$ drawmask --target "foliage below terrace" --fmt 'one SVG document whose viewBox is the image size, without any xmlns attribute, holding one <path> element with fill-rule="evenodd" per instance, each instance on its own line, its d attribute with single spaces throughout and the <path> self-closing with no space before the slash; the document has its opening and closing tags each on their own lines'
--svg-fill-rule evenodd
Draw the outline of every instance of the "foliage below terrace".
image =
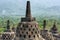
<svg viewBox="0 0 60 40">
<path fill-rule="evenodd" d="M 8 16 L 10 17 L 3 16 L 5 17 L 0 17 L 0 32 L 4 32 L 2 31 L 6 30 L 6 25 L 8 18 L 10 21 L 10 27 L 12 28 L 13 27 L 17 27 L 17 26 L 21 19 L 20 16 L 14 17 L 16 16 L 12 17 Z M 43 20 L 46 20 L 47 22 L 46 29 L 51 30 L 49 29 L 53 26 L 53 22 L 56 21 L 57 22 L 57 26 L 59 33 L 60 31 L 60 20 L 59 22 L 60 19 L 55 17 L 50 17 L 52 18 L 46 17 L 38 17 L 40 16 L 36 17 L 37 22 L 38 22 L 40 27 L 38 28 L 42 29 L 43 27 Z"/>
</svg>

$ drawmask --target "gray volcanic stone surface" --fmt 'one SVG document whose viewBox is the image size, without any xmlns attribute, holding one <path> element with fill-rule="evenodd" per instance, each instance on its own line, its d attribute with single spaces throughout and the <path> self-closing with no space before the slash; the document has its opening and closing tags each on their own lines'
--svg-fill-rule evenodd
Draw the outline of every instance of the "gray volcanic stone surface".
<svg viewBox="0 0 60 40">
<path fill-rule="evenodd" d="M 53 33 L 51 33 L 47 30 L 41 30 L 41 32 L 40 32 L 42 37 L 46 40 L 54 40 L 54 38 L 52 34 Z"/>
<path fill-rule="evenodd" d="M 34 21 L 35 22 L 21 22 L 18 26 L 16 32 L 16 38 L 17 36 L 19 40 L 43 40 L 43 39 L 40 34 L 40 30 L 38 26 L 38 23 Z"/>
</svg>

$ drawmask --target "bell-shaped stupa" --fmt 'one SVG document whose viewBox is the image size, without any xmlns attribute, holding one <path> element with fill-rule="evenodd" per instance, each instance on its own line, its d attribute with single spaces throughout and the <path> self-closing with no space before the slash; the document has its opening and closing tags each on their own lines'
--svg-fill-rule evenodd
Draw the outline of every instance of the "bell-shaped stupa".
<svg viewBox="0 0 60 40">
<path fill-rule="evenodd" d="M 21 18 L 21 22 L 18 24 L 16 32 L 16 40 L 43 40 L 43 39 L 40 35 L 40 30 L 38 24 L 35 20 L 36 19 L 31 16 L 31 15 L 30 2 L 31 1 L 27 1 L 26 11 L 26 15 L 25 18 Z"/>
</svg>

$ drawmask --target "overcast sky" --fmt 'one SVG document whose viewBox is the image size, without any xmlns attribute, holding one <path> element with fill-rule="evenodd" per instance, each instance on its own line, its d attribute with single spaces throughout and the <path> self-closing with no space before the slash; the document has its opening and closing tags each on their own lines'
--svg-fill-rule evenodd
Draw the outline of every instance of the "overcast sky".
<svg viewBox="0 0 60 40">
<path fill-rule="evenodd" d="M 35 10 L 39 10 L 39 12 L 42 10 L 40 8 L 49 8 L 49 7 L 53 7 L 53 6 L 59 6 L 57 7 L 59 9 L 60 8 L 60 0 L 29 0 L 31 4 L 31 9 L 32 9 L 32 12 L 35 12 L 35 13 L 38 12 L 38 11 Z M 27 2 L 27 0 L 0 0 L 0 8 L 2 8 L 2 9 L 7 7 L 7 8 L 10 8 L 15 10 L 18 11 L 18 8 L 20 13 L 22 12 L 23 13 L 24 12 L 25 14 L 26 2 Z M 59 7 L 59 8 L 58 7 Z M 5 9 L 4 9 L 5 10 Z M 23 11 L 22 10 L 23 10 Z M 60 10 L 59 11 L 60 11 Z"/>
<path fill-rule="evenodd" d="M 50 7 L 51 6 L 60 6 L 60 0 L 30 0 L 32 4 L 36 4 L 42 6 Z"/>
<path fill-rule="evenodd" d="M 38 6 L 36 5 L 48 7 L 53 6 L 60 6 L 60 0 L 30 0 L 32 5 L 35 5 Z M 22 3 L 25 1 L 26 2 L 28 0 L 20 0 L 21 4 Z"/>
<path fill-rule="evenodd" d="M 54 6 L 60 6 L 60 0 L 30 0 L 32 5 L 35 6 L 47 7 Z M 21 4 L 24 5 L 25 5 L 27 0 L 0 0 L 0 4 L 9 2 L 18 3 L 21 5 Z M 17 3 L 17 5 L 18 5 L 18 4 Z"/>
</svg>

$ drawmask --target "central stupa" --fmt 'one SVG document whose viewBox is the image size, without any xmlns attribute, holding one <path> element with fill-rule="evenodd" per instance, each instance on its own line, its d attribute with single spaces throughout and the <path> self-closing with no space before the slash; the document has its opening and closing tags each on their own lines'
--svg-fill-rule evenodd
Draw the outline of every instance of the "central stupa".
<svg viewBox="0 0 60 40">
<path fill-rule="evenodd" d="M 30 2 L 31 1 L 27 1 L 26 11 L 26 15 L 25 18 L 21 18 L 21 22 L 18 24 L 16 32 L 16 40 L 43 40 L 43 39 L 40 34 L 40 30 L 38 24 L 35 20 L 36 19 L 31 16 L 31 15 Z"/>
</svg>

